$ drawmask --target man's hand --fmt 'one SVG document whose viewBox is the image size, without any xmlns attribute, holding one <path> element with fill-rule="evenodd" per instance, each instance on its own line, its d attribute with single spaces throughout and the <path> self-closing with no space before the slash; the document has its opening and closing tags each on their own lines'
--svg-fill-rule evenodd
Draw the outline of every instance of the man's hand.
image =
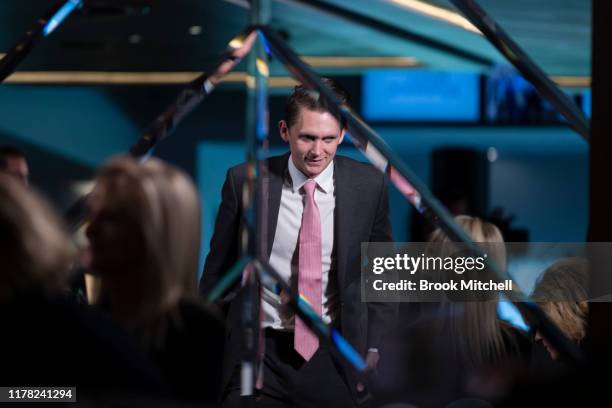
<svg viewBox="0 0 612 408">
<path fill-rule="evenodd" d="M 366 363 L 367 367 L 366 371 L 369 372 L 376 372 L 377 367 L 380 359 L 379 351 L 369 350 L 366 356 Z"/>
<path fill-rule="evenodd" d="M 365 374 L 376 373 L 377 368 L 380 358 L 378 351 L 374 351 L 370 350 L 367 353 L 365 360 L 367 366 Z M 356 387 L 357 392 L 364 392 L 365 388 L 364 384 L 359 380 Z"/>
</svg>

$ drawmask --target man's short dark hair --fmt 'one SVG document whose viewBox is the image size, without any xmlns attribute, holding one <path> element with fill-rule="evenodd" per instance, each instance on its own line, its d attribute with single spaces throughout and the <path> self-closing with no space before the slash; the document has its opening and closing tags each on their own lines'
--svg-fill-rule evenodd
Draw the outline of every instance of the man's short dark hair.
<svg viewBox="0 0 612 408">
<path fill-rule="evenodd" d="M 340 114 L 340 112 L 316 91 L 309 89 L 302 85 L 297 85 L 293 90 L 289 96 L 286 105 L 284 118 L 289 128 L 297 121 L 300 107 L 319 112 L 329 112 L 340 123 L 342 128 L 346 128 L 346 122 Z M 322 77 L 322 82 L 330 88 L 343 103 L 350 103 L 350 98 L 347 92 L 335 81 L 330 78 Z"/>
<path fill-rule="evenodd" d="M 7 160 L 10 158 L 24 158 L 25 160 L 25 155 L 23 151 L 13 146 L 6 145 L 2 145 L 0 148 L 0 171 L 6 170 L 7 166 Z"/>
</svg>

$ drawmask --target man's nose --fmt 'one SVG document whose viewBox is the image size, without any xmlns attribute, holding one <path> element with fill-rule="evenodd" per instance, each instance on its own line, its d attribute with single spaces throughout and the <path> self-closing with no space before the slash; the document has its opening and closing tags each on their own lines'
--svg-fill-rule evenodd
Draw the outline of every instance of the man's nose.
<svg viewBox="0 0 612 408">
<path fill-rule="evenodd" d="M 321 154 L 323 150 L 322 147 L 322 141 L 318 140 L 315 140 L 311 148 L 311 154 L 315 155 L 317 156 Z"/>
</svg>

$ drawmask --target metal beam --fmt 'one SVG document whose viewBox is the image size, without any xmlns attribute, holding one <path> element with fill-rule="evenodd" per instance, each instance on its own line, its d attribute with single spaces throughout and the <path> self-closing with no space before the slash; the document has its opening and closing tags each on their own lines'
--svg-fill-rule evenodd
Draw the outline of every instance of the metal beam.
<svg viewBox="0 0 612 408">
<path fill-rule="evenodd" d="M 43 38 L 51 34 L 74 10 L 82 5 L 82 0 L 67 0 L 56 3 L 43 17 L 38 19 L 32 28 L 26 32 L 19 42 L 6 53 L 0 61 L 0 84 L 10 75 L 14 72 L 17 67 L 29 54 L 35 45 Z"/>
<path fill-rule="evenodd" d="M 355 11 L 319 0 L 281 0 L 284 2 L 307 6 L 319 11 L 336 17 L 340 19 L 372 29 L 401 39 L 410 41 L 424 46 L 485 67 L 489 67 L 493 65 L 495 61 L 471 51 L 456 47 L 447 43 L 420 34 L 403 27 L 399 27 L 388 23 L 382 20 Z"/>
<path fill-rule="evenodd" d="M 229 41 L 228 48 L 222 54 L 211 70 L 202 74 L 183 89 L 174 102 L 165 109 L 146 129 L 129 150 L 129 154 L 136 158 L 145 160 L 152 154 L 157 144 L 169 136 L 184 119 L 190 113 L 208 96 L 221 81 L 240 61 L 250 50 L 256 38 L 256 33 L 251 26 Z M 63 217 L 74 232 L 84 223 L 86 214 L 86 197 L 82 196 L 70 207 Z"/>
<path fill-rule="evenodd" d="M 284 40 L 269 27 L 260 27 L 259 30 L 264 34 L 272 52 L 300 82 L 316 91 L 341 113 L 347 122 L 353 143 L 380 170 L 388 173 L 392 182 L 411 204 L 429 220 L 443 230 L 451 240 L 462 243 L 472 252 L 488 259 L 486 263 L 494 275 L 503 280 L 510 278 L 491 258 L 487 258 L 460 225 L 456 223 L 449 212 L 436 198 L 429 189 L 375 131 L 371 128 L 347 105 L 342 103 L 336 95 L 321 81 L 320 77 L 291 50 Z M 525 294 L 521 293 L 516 304 L 528 321 L 534 323 L 546 339 L 561 353 L 577 364 L 583 364 L 582 352 L 553 324 L 536 304 L 532 302 Z"/>
<path fill-rule="evenodd" d="M 478 28 L 498 51 L 507 58 L 510 63 L 534 86 L 541 95 L 545 98 L 565 117 L 572 128 L 588 142 L 590 138 L 589 122 L 582 111 L 578 108 L 571 98 L 557 87 L 554 83 L 539 67 L 502 28 L 494 19 L 473 0 L 450 0 L 468 19 L 473 24 Z"/>
</svg>

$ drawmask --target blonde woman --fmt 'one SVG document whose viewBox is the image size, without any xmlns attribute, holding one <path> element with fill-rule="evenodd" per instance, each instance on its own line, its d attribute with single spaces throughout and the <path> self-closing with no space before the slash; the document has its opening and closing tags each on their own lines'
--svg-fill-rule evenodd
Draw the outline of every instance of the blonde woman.
<svg viewBox="0 0 612 408">
<path fill-rule="evenodd" d="M 381 374 L 380 387 L 389 401 L 406 401 L 416 406 L 444 406 L 467 397 L 475 397 L 494 400 L 505 397 L 504 393 L 509 390 L 516 375 L 524 373 L 528 367 L 532 340 L 505 324 L 497 316 L 498 295 L 493 292 L 484 293 L 473 291 L 442 291 L 418 304 L 418 316 L 414 317 L 414 308 L 406 309 L 410 314 L 400 314 L 400 325 L 396 339 L 391 339 L 392 359 L 389 370 Z M 492 224 L 477 218 L 461 215 L 454 219 L 479 246 L 502 270 L 506 270 L 507 256 L 503 238 L 498 228 Z M 440 230 L 436 230 L 431 235 L 425 251 L 427 257 L 443 258 L 468 255 L 463 245 L 453 242 Z M 447 275 L 432 268 L 424 268 L 414 274 L 433 282 L 474 278 L 484 280 L 486 271 L 464 271 L 460 279 L 453 268 Z"/>
<path fill-rule="evenodd" d="M 0 383 L 54 386 L 79 386 L 79 402 L 102 387 L 108 395 L 119 392 L 163 394 L 163 383 L 157 370 L 123 332 L 102 315 L 82 305 L 77 304 L 67 295 L 70 266 L 74 262 L 75 250 L 59 218 L 40 196 L 15 178 L 0 173 L 0 257 L 2 264 L 0 271 L 0 319 L 4 328 L 1 338 L 0 357 L 2 364 Z"/>
<path fill-rule="evenodd" d="M 90 197 L 91 218 L 87 233 L 91 246 L 92 268 L 101 278 L 101 300 L 113 319 L 135 335 L 161 368 L 175 396 L 180 399 L 191 401 L 215 401 L 217 394 L 219 356 L 222 356 L 223 334 L 218 323 L 198 304 L 196 289 L 200 237 L 199 200 L 194 185 L 182 171 L 157 159 L 150 159 L 143 164 L 126 157 L 112 160 L 101 169 L 96 179 L 96 186 Z M 202 375 L 193 375 L 194 369 Z"/>
<path fill-rule="evenodd" d="M 552 321 L 568 338 L 579 345 L 586 336 L 588 314 L 587 291 L 588 262 L 584 259 L 578 258 L 565 258 L 557 261 L 544 271 L 536 286 L 532 298 L 539 303 L 546 314 Z M 541 341 L 553 360 L 559 359 L 559 352 L 537 331 L 534 340 Z"/>
<path fill-rule="evenodd" d="M 120 158 L 112 161 L 103 167 L 96 179 L 96 187 L 89 198 L 90 221 L 87 231 L 92 253 L 92 269 L 102 277 L 104 294 L 114 316 L 129 329 L 146 332 L 148 339 L 152 339 L 178 304 L 182 297 L 194 293 L 199 247 L 199 207 L 195 190 L 177 170 L 157 160 L 150 160 L 142 165 L 128 158 Z M 187 277 L 191 273 L 191 283 Z"/>
<path fill-rule="evenodd" d="M 442 307 L 444 316 L 443 321 L 450 334 L 452 342 L 456 345 L 461 360 L 468 366 L 476 367 L 494 365 L 514 356 L 521 352 L 520 348 L 527 343 L 527 339 L 497 318 L 498 293 L 488 291 L 486 294 L 468 293 L 469 298 L 465 298 L 460 301 L 444 303 Z M 500 231 L 495 225 L 474 217 L 460 215 L 454 219 L 488 255 L 505 272 L 507 262 L 504 241 Z M 432 233 L 430 242 L 441 248 L 452 248 L 455 244 L 439 229 Z"/>
</svg>

